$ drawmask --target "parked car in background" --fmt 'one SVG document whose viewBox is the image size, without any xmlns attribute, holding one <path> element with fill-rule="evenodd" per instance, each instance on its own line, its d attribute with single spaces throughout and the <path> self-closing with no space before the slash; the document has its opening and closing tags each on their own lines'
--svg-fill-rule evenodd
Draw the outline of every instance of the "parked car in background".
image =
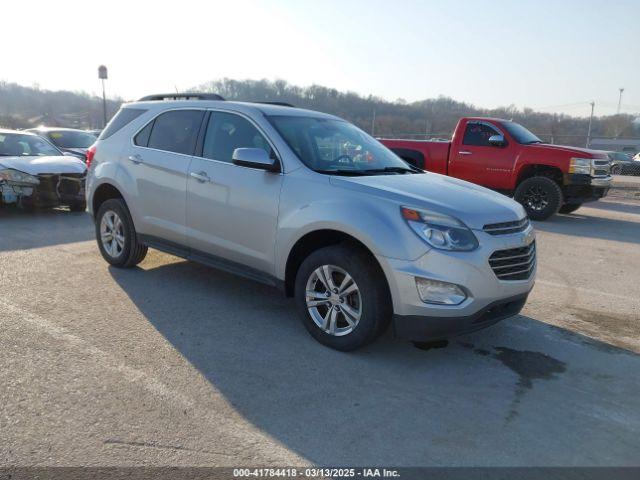
<svg viewBox="0 0 640 480">
<path fill-rule="evenodd" d="M 604 152 L 564 146 L 546 144 L 524 127 L 512 121 L 492 118 L 462 118 L 458 123 L 451 141 L 445 142 L 387 139 L 380 141 L 406 161 L 420 168 L 465 180 L 505 193 L 523 205 L 532 220 L 545 220 L 558 212 L 567 213 L 575 211 L 585 202 L 602 198 L 608 193 L 611 181 L 609 169 L 609 159 Z"/>
<path fill-rule="evenodd" d="M 622 152 L 608 151 L 606 153 L 611 161 L 611 173 L 617 175 L 640 175 L 640 161 L 635 161 L 631 154 L 629 154 Z"/>
<path fill-rule="evenodd" d="M 219 96 L 191 93 L 152 96 L 123 106 L 88 152 L 87 198 L 89 210 L 94 216 L 97 245 L 107 263 L 124 269 L 142 262 L 149 246 L 279 287 L 296 300 L 304 326 L 317 341 L 337 350 L 354 350 L 376 339 L 392 321 L 397 337 L 418 341 L 437 340 L 488 326 L 520 312 L 534 283 L 536 260 L 535 235 L 522 206 L 506 196 L 467 182 L 429 173 L 408 164 L 358 128 L 332 115 L 284 106 L 224 101 Z"/>
<path fill-rule="evenodd" d="M 84 211 L 86 206 L 85 194 L 86 164 L 77 157 L 66 155 L 44 139 L 32 133 L 0 129 L 0 204 L 16 204 L 20 206 L 45 208 L 66 205 L 73 211 Z"/>
<path fill-rule="evenodd" d="M 49 141 L 62 151 L 86 160 L 86 150 L 97 140 L 97 135 L 89 131 L 67 128 L 45 127 L 39 127 L 26 130 L 41 136 Z"/>
</svg>

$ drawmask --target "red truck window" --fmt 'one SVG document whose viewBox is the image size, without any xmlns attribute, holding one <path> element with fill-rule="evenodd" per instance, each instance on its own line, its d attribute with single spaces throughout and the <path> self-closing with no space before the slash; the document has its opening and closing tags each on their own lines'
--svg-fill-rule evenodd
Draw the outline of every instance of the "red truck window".
<svg viewBox="0 0 640 480">
<path fill-rule="evenodd" d="M 465 132 L 463 139 L 463 145 L 480 146 L 490 146 L 488 139 L 492 136 L 501 134 L 497 130 L 486 124 L 482 123 L 468 123 Z"/>
</svg>

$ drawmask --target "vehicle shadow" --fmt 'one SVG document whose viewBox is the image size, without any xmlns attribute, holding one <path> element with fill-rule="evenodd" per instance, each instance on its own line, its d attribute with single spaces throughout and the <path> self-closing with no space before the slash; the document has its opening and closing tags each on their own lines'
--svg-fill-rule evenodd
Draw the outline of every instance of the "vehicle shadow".
<svg viewBox="0 0 640 480">
<path fill-rule="evenodd" d="M 571 214 L 562 214 L 556 215 L 545 221 L 541 222 L 534 222 L 535 229 L 542 231 L 588 238 L 594 238 L 610 240 L 629 243 L 640 244 L 640 218 L 631 217 L 638 221 L 606 218 L 590 215 L 579 210 Z"/>
<path fill-rule="evenodd" d="M 606 202 L 591 202 L 585 206 L 589 208 L 594 208 L 600 210 L 636 214 L 640 215 L 640 203 L 636 202 L 632 203 Z M 579 213 L 579 211 L 575 213 Z"/>
<path fill-rule="evenodd" d="M 65 209 L 44 209 L 40 210 L 22 209 L 7 207 L 0 207 L 0 229 L 2 233 L 0 237 L 0 251 L 23 250 L 90 240 L 94 238 L 94 233 L 90 215 L 85 212 L 71 212 Z"/>
<path fill-rule="evenodd" d="M 453 340 L 446 348 L 418 349 L 409 343 L 396 341 L 388 331 L 379 341 L 357 352 L 340 353 L 319 345 L 308 335 L 297 316 L 293 302 L 271 288 L 185 261 L 158 266 L 152 261 L 130 270 L 110 269 L 111 275 L 148 321 L 212 384 L 245 419 L 291 450 L 318 465 L 362 465 L 431 466 L 476 465 L 595 465 L 601 463 L 620 465 L 636 464 L 640 451 L 637 441 L 640 425 L 636 402 L 640 391 L 640 356 L 521 315 L 485 330 Z"/>
</svg>

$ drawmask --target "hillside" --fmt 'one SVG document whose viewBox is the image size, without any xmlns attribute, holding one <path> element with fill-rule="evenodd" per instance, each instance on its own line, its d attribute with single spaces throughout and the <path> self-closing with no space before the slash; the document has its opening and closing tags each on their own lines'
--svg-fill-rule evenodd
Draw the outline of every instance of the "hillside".
<svg viewBox="0 0 640 480">
<path fill-rule="evenodd" d="M 101 128 L 103 121 L 103 114 L 102 99 L 83 92 L 57 91 L 40 90 L 39 88 L 21 86 L 16 84 L 0 81 L 0 127 L 11 128 L 26 128 L 41 125 L 82 128 Z M 121 100 L 107 100 L 107 115 L 113 115 L 119 108 Z"/>
</svg>

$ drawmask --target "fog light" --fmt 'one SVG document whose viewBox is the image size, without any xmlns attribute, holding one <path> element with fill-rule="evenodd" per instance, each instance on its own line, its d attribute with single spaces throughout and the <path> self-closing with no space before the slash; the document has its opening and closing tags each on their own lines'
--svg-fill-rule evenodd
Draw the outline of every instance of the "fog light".
<svg viewBox="0 0 640 480">
<path fill-rule="evenodd" d="M 416 284 L 419 295 L 422 301 L 426 303 L 445 305 L 457 305 L 463 302 L 467 297 L 463 290 L 455 284 L 428 279 L 424 278 L 416 277 Z"/>
</svg>

